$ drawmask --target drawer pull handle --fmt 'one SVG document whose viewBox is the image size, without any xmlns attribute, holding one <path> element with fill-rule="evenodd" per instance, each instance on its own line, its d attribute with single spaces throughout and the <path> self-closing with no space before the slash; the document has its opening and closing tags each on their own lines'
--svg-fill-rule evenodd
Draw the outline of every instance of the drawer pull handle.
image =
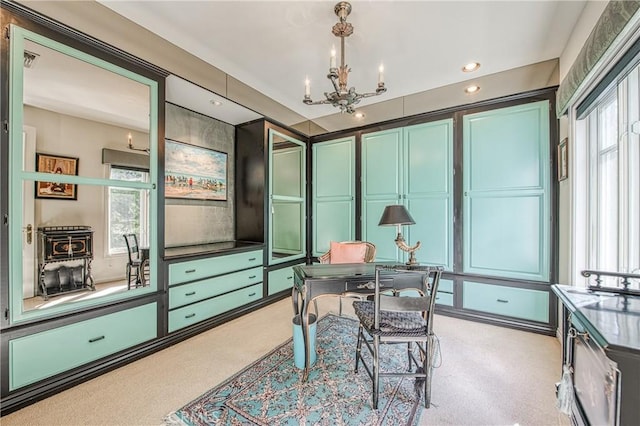
<svg viewBox="0 0 640 426">
<path fill-rule="evenodd" d="M 105 339 L 105 338 L 104 334 L 103 336 L 96 337 L 91 339 L 89 339 L 89 343 L 92 343 Z"/>
<path fill-rule="evenodd" d="M 436 301 L 440 299 L 439 295 L 438 297 L 437 295 L 435 299 Z"/>
<path fill-rule="evenodd" d="M 293 278 L 293 276 L 289 276 L 288 275 L 287 280 L 292 280 Z"/>
<path fill-rule="evenodd" d="M 256 292 L 253 292 L 251 293 L 247 296 L 252 297 L 256 295 Z"/>
<path fill-rule="evenodd" d="M 195 317 L 196 314 L 194 313 L 188 315 L 187 316 L 186 314 L 185 319 L 187 319 Z"/>
<path fill-rule="evenodd" d="M 191 270 L 186 270 L 185 272 L 186 274 L 196 272 L 196 269 L 189 269 Z"/>
<path fill-rule="evenodd" d="M 251 275 L 253 276 L 249 276 L 249 279 L 253 279 L 256 278 L 256 275 Z"/>
<path fill-rule="evenodd" d="M 254 257 L 250 258 L 249 257 L 248 261 L 251 261 L 249 262 L 254 261 L 257 259 Z"/>
<path fill-rule="evenodd" d="M 504 299 L 497 299 L 497 302 L 502 303 L 509 303 L 509 301 Z"/>
<path fill-rule="evenodd" d="M 196 292 L 195 291 L 191 291 L 193 292 L 185 293 L 185 296 L 192 296 L 196 294 Z"/>
</svg>

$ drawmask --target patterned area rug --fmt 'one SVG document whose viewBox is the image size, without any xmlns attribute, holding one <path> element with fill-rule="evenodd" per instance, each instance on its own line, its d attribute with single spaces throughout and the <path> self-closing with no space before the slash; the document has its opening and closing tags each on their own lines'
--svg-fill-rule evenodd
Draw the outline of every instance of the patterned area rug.
<svg viewBox="0 0 640 426">
<path fill-rule="evenodd" d="M 358 324 L 356 320 L 329 314 L 318 321 L 317 328 L 317 362 L 310 370 L 308 381 L 301 384 L 302 371 L 294 366 L 292 340 L 289 340 L 227 380 L 163 419 L 167 425 L 382 425 L 417 425 L 423 408 L 423 399 L 419 397 L 414 388 L 415 380 L 410 378 L 382 378 L 378 410 L 372 410 L 371 394 L 372 390 L 371 380 L 362 366 L 357 374 L 353 372 Z M 396 370 L 406 368 L 407 359 L 405 349 L 398 347 L 386 347 L 382 356 L 391 360 L 389 367 Z"/>
</svg>

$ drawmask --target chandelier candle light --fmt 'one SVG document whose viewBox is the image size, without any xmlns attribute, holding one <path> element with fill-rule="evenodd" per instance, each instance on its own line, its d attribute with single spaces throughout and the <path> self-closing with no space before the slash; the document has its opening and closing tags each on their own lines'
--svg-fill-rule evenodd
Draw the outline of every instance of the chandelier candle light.
<svg viewBox="0 0 640 426">
<path fill-rule="evenodd" d="M 332 33 L 341 39 L 340 44 L 340 66 L 336 67 L 336 51 L 334 47 L 331 51 L 329 72 L 327 77 L 332 83 L 334 87 L 334 92 L 324 92 L 326 99 L 318 101 L 311 100 L 310 83 L 308 77 L 305 81 L 305 95 L 303 101 L 306 105 L 311 105 L 330 104 L 340 109 L 341 113 L 347 112 L 351 114 L 355 112 L 354 105 L 358 104 L 362 98 L 376 96 L 386 92 L 386 88 L 384 82 L 384 69 L 382 65 L 379 66 L 378 83 L 375 92 L 358 94 L 353 86 L 347 90 L 347 85 L 348 75 L 351 70 L 345 63 L 345 37 L 350 36 L 353 32 L 353 27 L 350 23 L 346 22 L 347 17 L 351 11 L 351 5 L 347 2 L 340 2 L 335 6 L 334 11 L 340 21 L 333 26 Z"/>
</svg>

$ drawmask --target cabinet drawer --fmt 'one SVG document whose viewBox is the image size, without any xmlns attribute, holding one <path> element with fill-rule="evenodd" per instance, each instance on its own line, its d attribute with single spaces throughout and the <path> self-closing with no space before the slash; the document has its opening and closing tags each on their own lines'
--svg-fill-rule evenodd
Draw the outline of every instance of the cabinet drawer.
<svg viewBox="0 0 640 426">
<path fill-rule="evenodd" d="M 232 273 L 191 283 L 169 288 L 169 309 L 171 309 L 202 300 L 241 288 L 249 285 L 258 283 L 263 281 L 263 275 L 262 266 L 250 269 Z"/>
<path fill-rule="evenodd" d="M 9 388 L 13 390 L 101 358 L 157 337 L 157 308 L 155 302 L 146 305 L 111 314 L 15 339 L 9 341 Z"/>
<path fill-rule="evenodd" d="M 169 324 L 168 331 L 171 332 L 207 319 L 252 302 L 259 300 L 262 296 L 262 283 L 255 285 L 220 296 L 177 309 L 169 312 Z"/>
<path fill-rule="evenodd" d="M 542 322 L 549 322 L 549 293 L 542 291 L 471 282 L 464 282 L 463 287 L 463 308 L 476 310 L 501 315 Z"/>
<path fill-rule="evenodd" d="M 436 304 L 449 306 L 453 306 L 453 294 L 451 293 L 441 292 L 437 292 L 436 297 Z"/>
<path fill-rule="evenodd" d="M 263 254 L 262 250 L 248 252 L 195 260 L 171 264 L 169 266 L 169 285 L 172 285 L 196 280 L 239 270 L 246 269 L 258 266 L 262 266 Z"/>
<path fill-rule="evenodd" d="M 438 292 L 451 293 L 453 293 L 453 280 L 441 279 L 439 283 L 438 290 Z"/>
<path fill-rule="evenodd" d="M 294 281 L 293 266 L 268 272 L 268 295 L 271 295 L 277 293 L 286 289 L 292 289 Z"/>
</svg>

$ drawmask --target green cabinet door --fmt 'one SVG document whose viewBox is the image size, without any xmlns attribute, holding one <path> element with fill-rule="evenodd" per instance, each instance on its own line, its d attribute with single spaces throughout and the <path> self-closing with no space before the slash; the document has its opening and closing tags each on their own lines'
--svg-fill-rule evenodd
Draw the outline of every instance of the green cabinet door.
<svg viewBox="0 0 640 426">
<path fill-rule="evenodd" d="M 403 147 L 402 128 L 394 129 L 366 134 L 362 136 L 362 235 L 362 239 L 376 245 L 376 261 L 399 261 L 401 256 L 394 242 L 396 235 L 396 228 L 387 226 L 382 227 L 377 226 L 385 206 L 400 203 L 402 194 L 402 177 Z"/>
<path fill-rule="evenodd" d="M 416 258 L 420 263 L 443 266 L 447 270 L 453 270 L 453 120 L 448 119 L 404 128 L 404 192 L 403 201 L 416 223 L 403 229 L 403 234 L 409 245 L 414 245 L 418 240 L 424 244 L 416 252 Z M 407 260 L 406 254 L 403 260 Z"/>
<path fill-rule="evenodd" d="M 312 206 L 313 210 L 312 223 L 313 246 L 312 255 L 317 256 L 321 255 L 328 251 L 331 241 L 346 241 L 355 240 L 355 137 L 349 137 L 336 140 L 318 143 L 312 146 L 313 175 L 312 180 Z"/>
<path fill-rule="evenodd" d="M 469 273 L 530 280 L 548 281 L 550 260 L 550 177 L 549 154 L 549 101 L 543 101 L 467 115 L 463 118 L 464 196 L 463 202 L 464 252 L 464 272 Z"/>
<path fill-rule="evenodd" d="M 393 261 L 407 261 L 408 255 L 398 250 L 394 243 L 398 228 L 377 226 L 385 205 L 404 204 L 416 222 L 415 226 L 403 226 L 402 233 L 410 246 L 420 241 L 424 244 L 415 254 L 420 263 L 440 265 L 451 271 L 453 264 L 453 121 L 448 119 L 423 124 L 362 135 L 362 162 L 362 219 L 363 239 L 375 244 L 377 248 L 376 260 Z"/>
</svg>

